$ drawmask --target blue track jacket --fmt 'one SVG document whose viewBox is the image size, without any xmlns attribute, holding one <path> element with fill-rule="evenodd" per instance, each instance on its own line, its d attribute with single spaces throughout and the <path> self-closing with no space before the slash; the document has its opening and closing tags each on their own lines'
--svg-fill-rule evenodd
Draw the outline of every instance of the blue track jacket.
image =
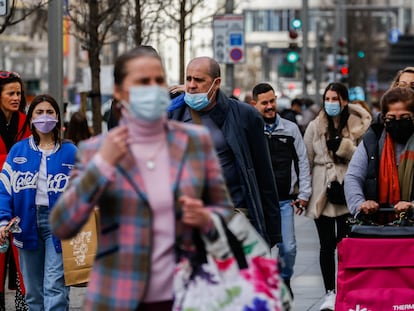
<svg viewBox="0 0 414 311">
<path fill-rule="evenodd" d="M 6 159 L 0 175 L 0 226 L 6 225 L 9 220 L 18 215 L 21 220 L 20 225 L 22 232 L 13 234 L 14 238 L 14 243 L 17 247 L 27 249 L 36 249 L 38 240 L 35 201 L 38 177 L 42 154 L 35 143 L 32 136 L 16 143 L 11 149 Z M 57 146 L 47 158 L 46 166 L 47 170 L 49 205 L 49 213 L 60 195 L 68 185 L 70 172 L 74 165 L 77 149 L 75 145 L 69 142 L 63 142 L 61 146 Z M 61 252 L 61 245 L 59 239 L 53 236 L 53 241 L 57 252 Z"/>
</svg>

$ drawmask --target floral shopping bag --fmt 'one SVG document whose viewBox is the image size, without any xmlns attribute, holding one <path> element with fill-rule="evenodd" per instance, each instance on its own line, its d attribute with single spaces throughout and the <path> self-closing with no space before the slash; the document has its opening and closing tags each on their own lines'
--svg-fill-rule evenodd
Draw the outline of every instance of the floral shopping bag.
<svg viewBox="0 0 414 311">
<path fill-rule="evenodd" d="M 194 241 L 197 248 L 197 253 L 202 260 L 194 261 L 186 258 L 180 261 L 176 267 L 174 282 L 174 311 L 251 311 L 255 310 L 266 311 L 281 311 L 281 283 L 278 271 L 277 260 L 268 256 L 259 256 L 254 254 L 253 250 L 256 244 L 252 239 L 248 239 L 249 243 L 240 241 L 230 229 L 231 225 L 227 226 L 221 218 L 219 226 L 214 220 L 220 234 L 220 239 L 210 244 L 199 235 L 195 235 Z"/>
</svg>

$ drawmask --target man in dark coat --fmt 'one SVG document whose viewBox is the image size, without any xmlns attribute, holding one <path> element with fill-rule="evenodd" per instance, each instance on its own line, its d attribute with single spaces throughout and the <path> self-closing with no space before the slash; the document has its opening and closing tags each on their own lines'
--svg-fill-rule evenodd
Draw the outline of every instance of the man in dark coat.
<svg viewBox="0 0 414 311">
<path fill-rule="evenodd" d="M 261 116 L 254 107 L 234 99 L 228 98 L 220 88 L 221 81 L 219 64 L 213 59 L 208 57 L 198 57 L 189 62 L 186 71 L 186 78 L 185 93 L 174 99 L 169 109 L 168 115 L 171 119 L 202 124 L 209 128 L 221 165 L 228 189 L 235 207 L 246 213 L 255 228 L 268 243 L 272 247 L 281 240 L 281 230 L 279 202 L 266 139 L 263 134 L 264 123 Z"/>
</svg>

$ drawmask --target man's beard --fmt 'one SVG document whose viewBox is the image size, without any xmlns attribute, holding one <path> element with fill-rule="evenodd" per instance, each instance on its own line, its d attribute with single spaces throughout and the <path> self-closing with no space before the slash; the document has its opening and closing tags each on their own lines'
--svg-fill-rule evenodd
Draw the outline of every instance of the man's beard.
<svg viewBox="0 0 414 311">
<path fill-rule="evenodd" d="M 269 118 L 263 117 L 263 118 L 265 122 L 265 123 L 269 124 L 273 124 L 275 122 L 276 118 L 276 116 L 275 116 L 271 118 Z"/>
<path fill-rule="evenodd" d="M 267 109 L 269 110 L 265 110 L 264 113 L 273 112 L 275 112 L 275 116 L 271 118 L 263 117 L 264 121 L 268 124 L 273 124 L 275 122 L 276 118 L 276 111 L 273 109 Z"/>
</svg>

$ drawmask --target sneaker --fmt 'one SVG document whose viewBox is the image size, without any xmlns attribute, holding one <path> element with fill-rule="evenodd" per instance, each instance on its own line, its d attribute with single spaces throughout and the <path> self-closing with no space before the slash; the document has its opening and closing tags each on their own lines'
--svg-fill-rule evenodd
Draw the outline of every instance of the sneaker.
<svg viewBox="0 0 414 311">
<path fill-rule="evenodd" d="M 324 300 L 320 308 L 321 311 L 334 311 L 335 309 L 335 304 L 336 296 L 335 291 L 331 290 L 332 291 L 328 291 L 324 297 Z"/>
</svg>

